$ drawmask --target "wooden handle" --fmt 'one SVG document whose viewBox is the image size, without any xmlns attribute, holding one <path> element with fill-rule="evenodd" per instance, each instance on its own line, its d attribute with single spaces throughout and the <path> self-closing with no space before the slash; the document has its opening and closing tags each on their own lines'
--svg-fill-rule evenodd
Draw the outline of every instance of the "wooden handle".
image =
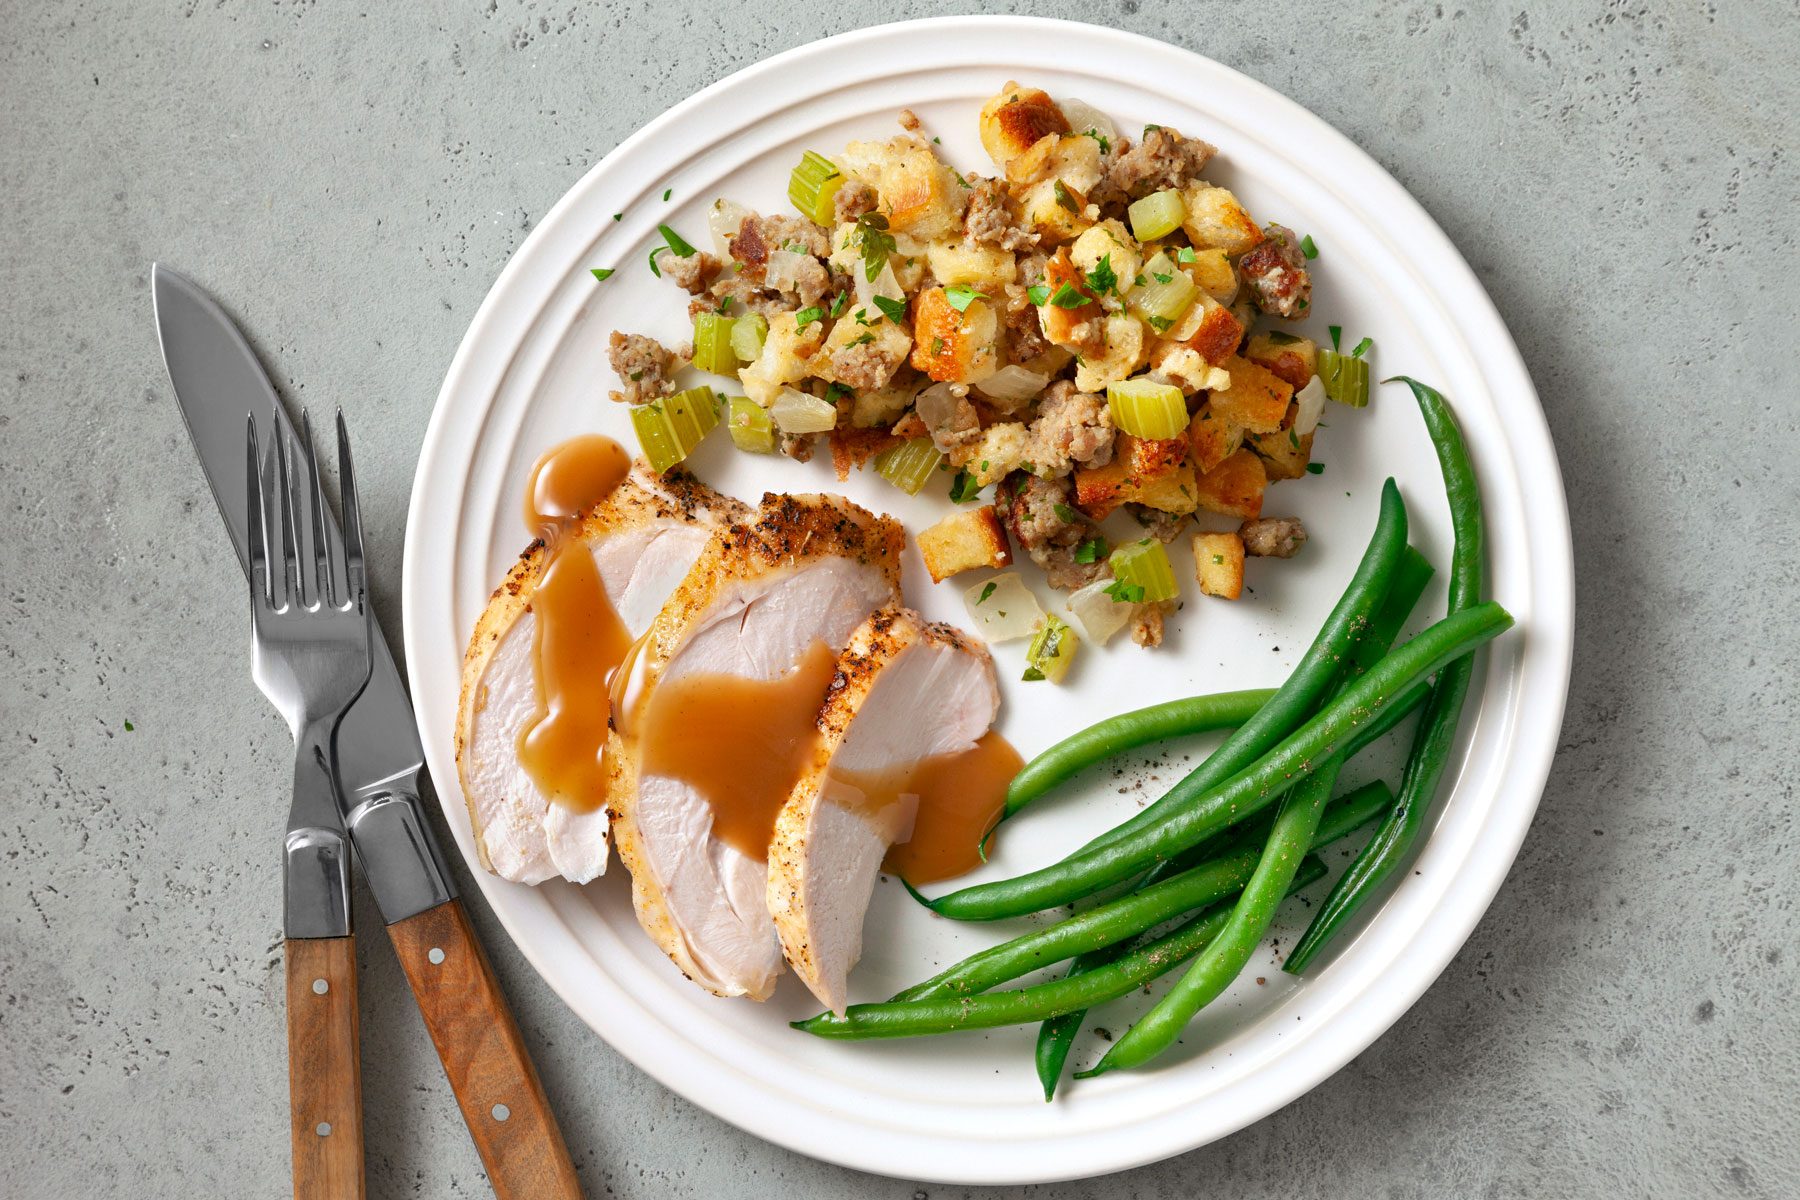
<svg viewBox="0 0 1800 1200">
<path fill-rule="evenodd" d="M 392 940 L 492 1185 L 499 1200 L 541 1200 L 582 1195 L 570 1156 L 517 1026 L 460 901 L 455 899 L 388 926 Z"/>
<path fill-rule="evenodd" d="M 354 936 L 335 938 L 288 939 L 285 943 L 293 1188 L 296 1200 L 362 1200 L 365 1194 L 356 975 Z"/>
</svg>

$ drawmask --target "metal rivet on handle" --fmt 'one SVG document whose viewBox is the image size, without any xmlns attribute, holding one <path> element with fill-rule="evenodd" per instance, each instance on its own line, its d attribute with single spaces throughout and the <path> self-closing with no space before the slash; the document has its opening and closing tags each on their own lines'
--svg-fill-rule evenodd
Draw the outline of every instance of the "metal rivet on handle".
<svg viewBox="0 0 1800 1200">
<path fill-rule="evenodd" d="M 325 1137 L 330 1135 L 332 1131 L 332 1126 L 327 1122 L 320 1122 L 315 1129 L 316 1134 L 321 1137 Z"/>
<path fill-rule="evenodd" d="M 498 1122 L 504 1122 L 508 1120 L 510 1116 L 510 1110 L 507 1105 L 500 1103 L 493 1106 L 491 1112 L 492 1118 Z"/>
<path fill-rule="evenodd" d="M 317 978 L 312 983 L 312 989 L 315 994 L 324 995 L 328 993 L 329 989 L 329 984 L 327 980 L 323 978 Z"/>
<path fill-rule="evenodd" d="M 433 947 L 428 952 L 427 957 L 430 962 L 435 965 L 444 963 L 446 957 L 445 953 L 441 948 Z"/>
</svg>

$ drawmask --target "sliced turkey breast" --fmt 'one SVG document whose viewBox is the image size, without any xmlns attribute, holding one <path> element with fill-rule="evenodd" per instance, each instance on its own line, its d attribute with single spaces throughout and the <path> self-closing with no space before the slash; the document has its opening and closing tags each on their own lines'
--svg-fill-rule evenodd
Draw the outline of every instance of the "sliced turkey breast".
<svg viewBox="0 0 1800 1200">
<path fill-rule="evenodd" d="M 661 718 L 659 705 L 694 689 L 745 695 L 799 678 L 810 695 L 786 697 L 808 734 L 828 685 L 832 661 L 868 614 L 898 599 L 902 527 L 836 496 L 767 496 L 751 521 L 730 524 L 713 537 L 639 645 L 626 687 L 616 694 L 607 804 L 620 857 L 630 870 L 639 922 L 684 973 L 715 994 L 766 999 L 783 965 L 766 898 L 767 823 L 759 844 L 736 844 L 715 818 L 716 806 L 742 797 L 709 795 L 665 753 L 670 742 L 727 768 L 765 751 L 754 747 L 759 703 L 752 698 L 732 704 L 707 719 Z M 768 820 L 791 787 L 792 773 L 772 795 Z M 824 674 L 803 674 L 821 660 Z"/>
<path fill-rule="evenodd" d="M 913 772 L 924 762 L 973 750 L 994 720 L 1000 699 L 991 659 L 985 647 L 949 626 L 928 623 L 909 608 L 886 608 L 875 613 L 852 635 L 817 721 L 822 736 L 813 761 L 779 814 L 769 854 L 767 898 L 787 961 L 819 1000 L 841 1015 L 847 1002 L 847 975 L 861 955 L 863 920 L 884 858 L 893 843 L 911 838 L 919 799 Z"/>
<path fill-rule="evenodd" d="M 582 884 L 605 872 L 608 851 L 608 821 L 599 795 L 586 811 L 550 801 L 527 771 L 519 756 L 519 739 L 537 718 L 539 705 L 533 597 L 553 554 L 540 538 L 513 565 L 476 623 L 465 654 L 456 738 L 458 771 L 483 867 L 505 879 L 533 885 L 558 875 Z M 628 637 L 641 636 L 716 529 L 748 512 L 747 506 L 712 491 L 680 471 L 658 478 L 640 464 L 607 499 L 571 523 L 561 536 L 584 545 L 593 556 L 606 597 Z"/>
</svg>

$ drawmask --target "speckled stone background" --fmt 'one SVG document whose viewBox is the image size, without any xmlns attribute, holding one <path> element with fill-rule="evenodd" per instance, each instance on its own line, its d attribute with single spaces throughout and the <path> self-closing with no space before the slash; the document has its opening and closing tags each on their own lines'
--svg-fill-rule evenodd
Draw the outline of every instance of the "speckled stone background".
<svg viewBox="0 0 1800 1200">
<path fill-rule="evenodd" d="M 443 370 L 490 282 L 538 218 L 590 164 L 650 116 L 737 67 L 824 33 L 954 9 L 934 4 L 707 5 L 698 21 L 678 3 L 11 2 L 0 16 L 0 1133 L 0 1195 L 27 1198 L 277 1196 L 287 1191 L 286 1090 L 271 817 L 283 804 L 287 735 L 246 680 L 241 585 L 175 410 L 150 323 L 147 265 L 163 257 L 212 287 L 246 323 L 291 400 L 344 404 L 358 429 L 384 623 L 398 637 L 397 575 L 413 462 Z M 1535 828 L 1505 889 L 1460 956 L 1410 1014 L 1339 1076 L 1255 1127 L 1183 1158 L 1111 1178 L 1029 1191 L 1056 1197 L 1793 1197 L 1800 1194 L 1800 947 L 1795 946 L 1800 443 L 1795 421 L 1800 9 L 1792 0 L 1259 3 L 1011 5 L 1129 28 L 1207 53 L 1294 97 L 1363 145 L 1424 202 L 1484 278 L 1534 372 L 1563 458 L 1580 566 L 1579 640 L 1563 747 Z M 972 1192 L 861 1176 L 757 1142 L 662 1090 L 576 1021 L 511 948 L 476 898 L 473 905 L 594 1196 L 952 1197 Z M 385 940 L 368 937 L 361 957 L 370 1181 L 376 1197 L 485 1196 L 484 1178 Z"/>
</svg>

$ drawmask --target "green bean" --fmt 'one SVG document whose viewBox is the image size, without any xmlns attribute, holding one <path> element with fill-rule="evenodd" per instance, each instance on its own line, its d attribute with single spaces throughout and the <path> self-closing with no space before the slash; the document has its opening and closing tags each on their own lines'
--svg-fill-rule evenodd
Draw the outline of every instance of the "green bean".
<svg viewBox="0 0 1800 1200">
<path fill-rule="evenodd" d="M 1120 714 L 1093 725 L 1053 745 L 1026 764 L 1009 785 L 1002 821 L 1012 816 L 1028 804 L 1089 767 L 1125 751 L 1172 738 L 1237 727 L 1250 718 L 1276 691 L 1269 688 L 1210 694 L 1176 700 Z"/>
<path fill-rule="evenodd" d="M 927 902 L 934 911 L 958 920 L 995 920 L 1064 905 L 1135 876 L 1161 860 L 1180 853 L 1228 825 L 1244 820 L 1266 807 L 1346 746 L 1347 738 L 1376 719 L 1427 676 L 1510 627 L 1513 619 L 1498 605 L 1490 603 L 1447 617 L 1389 654 L 1326 705 L 1301 728 L 1225 783 L 1201 790 L 1182 780 L 1164 799 L 1176 801 L 1159 820 L 1108 846 L 1080 851 L 1056 864 L 1015 878 L 969 887 Z"/>
<path fill-rule="evenodd" d="M 1473 669 L 1473 654 L 1445 666 L 1432 690 L 1403 774 L 1397 806 L 1337 883 L 1284 964 L 1285 971 L 1300 973 L 1402 863 L 1409 859 L 1450 758 Z M 1398 377 L 1412 389 L 1437 450 L 1451 513 L 1455 540 L 1449 575 L 1448 611 L 1453 614 L 1478 606 L 1483 585 L 1483 519 L 1478 485 L 1462 434 L 1443 395 L 1411 378 Z"/>
<path fill-rule="evenodd" d="M 1247 846 L 1061 921 L 976 953 L 935 976 L 892 997 L 896 1002 L 981 992 L 1076 954 L 1108 946 L 1238 892 L 1251 878 L 1260 856 L 1257 847 Z M 1334 802 L 1320 821 L 1310 849 L 1315 849 L 1343 837 L 1383 812 L 1394 800 L 1386 785 L 1377 781 Z"/>
<path fill-rule="evenodd" d="M 1391 477 L 1383 486 L 1377 526 L 1357 570 L 1313 642 L 1276 694 L 1242 725 L 1171 792 L 1080 848 L 1079 854 L 1115 845 L 1187 804 L 1190 797 L 1229 780 L 1299 726 L 1327 694 L 1391 586 L 1392 577 L 1407 548 L 1407 513 L 1397 487 Z"/>
<path fill-rule="evenodd" d="M 1417 551 L 1408 545 L 1397 568 L 1388 595 L 1374 618 L 1350 665 L 1350 672 L 1363 673 L 1388 651 L 1419 600 L 1434 571 L 1430 563 Z M 1041 1025 L 1034 1055 L 1035 1066 L 1047 1101 L 1052 1099 L 1086 1013 L 1074 1011 L 1049 1020 Z M 1078 956 L 1068 972 L 1075 975 L 1112 960 L 1129 948 L 1128 942 Z M 1265 816 L 1244 824 L 1241 837 L 1265 843 L 1274 818 Z M 1183 861 L 1185 855 L 1161 862 L 1147 874 L 1140 888 L 1155 884 L 1164 872 Z M 1327 809 L 1321 828 L 1332 822 L 1332 809 Z M 1346 759 L 1362 747 L 1352 744 L 1345 754 Z M 1422 699 L 1423 689 L 1414 690 Z"/>
<path fill-rule="evenodd" d="M 910 1037 L 1032 1023 L 1064 1013 L 1086 1009 L 1127 994 L 1176 967 L 1207 944 L 1229 920 L 1230 910 L 1222 906 L 1201 914 L 1101 969 L 1020 989 L 927 1000 L 851 1005 L 842 1017 L 827 1011 L 802 1021 L 793 1022 L 791 1027 L 825 1038 L 848 1040 Z M 1295 892 L 1325 875 L 1325 866 L 1315 857 L 1310 855 L 1295 877 Z"/>
</svg>

